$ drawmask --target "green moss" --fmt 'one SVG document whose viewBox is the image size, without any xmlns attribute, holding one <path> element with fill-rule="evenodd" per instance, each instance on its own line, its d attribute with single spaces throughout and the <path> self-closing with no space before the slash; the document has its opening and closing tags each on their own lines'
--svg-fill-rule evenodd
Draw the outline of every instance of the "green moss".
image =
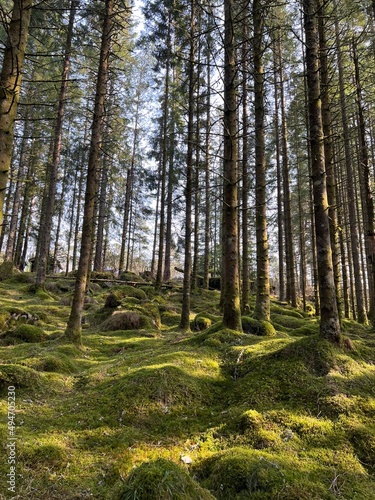
<svg viewBox="0 0 375 500">
<path fill-rule="evenodd" d="M 179 324 L 181 315 L 176 312 L 171 311 L 167 311 L 163 313 L 162 312 L 161 319 L 162 324 L 169 326 L 176 326 Z"/>
<path fill-rule="evenodd" d="M 132 330 L 143 329 L 147 328 L 152 329 L 153 325 L 150 318 L 137 312 L 133 311 L 116 311 L 106 320 L 100 325 L 100 330 L 104 332 L 108 331 L 125 330 Z"/>
<path fill-rule="evenodd" d="M 160 458 L 152 462 L 142 464 L 132 472 L 116 492 L 113 498 L 117 500 L 158 500 L 162 499 L 167 500 L 207 500 L 214 499 L 210 492 L 201 487 L 189 476 L 188 472 L 171 461 Z"/>
<path fill-rule="evenodd" d="M 244 332 L 262 336 L 270 337 L 276 335 L 276 331 L 272 324 L 266 321 L 259 321 L 249 317 L 243 315 L 242 320 L 242 327 Z"/>
<path fill-rule="evenodd" d="M 263 418 L 262 414 L 255 410 L 248 410 L 241 415 L 240 425 L 242 430 L 245 431 L 249 429 L 252 430 L 256 429 L 260 429 L 264 422 L 264 418 Z"/>
<path fill-rule="evenodd" d="M 122 281 L 137 282 L 142 283 L 146 281 L 139 275 L 135 273 L 131 272 L 124 272 L 120 274 L 119 279 Z"/>
<path fill-rule="evenodd" d="M 33 325 L 23 324 L 17 327 L 15 331 L 10 334 L 11 336 L 24 342 L 34 343 L 37 342 L 41 342 L 47 339 L 47 336 L 40 327 Z"/>
<path fill-rule="evenodd" d="M 40 370 L 48 372 L 53 372 L 67 374 L 73 373 L 77 372 L 77 368 L 73 361 L 67 356 L 60 353 L 59 355 L 50 354 L 45 357 L 41 362 L 39 366 Z"/>
<path fill-rule="evenodd" d="M 296 329 L 305 326 L 306 322 L 306 320 L 302 318 L 292 316 L 288 315 L 275 314 L 271 314 L 271 320 L 279 325 L 283 326 L 287 328 L 291 328 Z"/>
<path fill-rule="evenodd" d="M 317 335 L 313 335 L 296 341 L 288 345 L 283 349 L 274 353 L 273 358 L 293 360 L 303 362 L 306 367 L 314 374 L 320 376 L 327 375 L 330 370 L 336 365 L 336 351 L 334 346 L 329 342 Z"/>
<path fill-rule="evenodd" d="M 303 336 L 314 335 L 318 333 L 319 329 L 319 324 L 317 323 L 310 323 L 312 324 L 307 324 L 303 326 L 294 329 L 289 333 L 294 336 Z"/>
<path fill-rule="evenodd" d="M 65 448 L 61 446 L 56 444 L 49 443 L 47 444 L 39 444 L 37 448 L 32 449 L 24 451 L 23 461 L 31 467 L 42 468 L 47 468 L 50 470 L 58 470 L 66 467 L 68 463 L 69 459 L 68 453 Z"/>
<path fill-rule="evenodd" d="M 277 498 L 278 493 L 284 488 L 285 480 L 282 469 L 279 464 L 272 462 L 248 449 L 234 448 L 214 455 L 201 463 L 195 470 L 201 484 L 213 492 L 216 498 L 221 499 L 250 498 Z"/>
<path fill-rule="evenodd" d="M 208 329 L 212 324 L 212 319 L 203 313 L 198 313 L 200 314 L 197 314 L 192 322 L 191 328 L 194 330 L 198 331 L 202 331 Z"/>
<path fill-rule="evenodd" d="M 285 315 L 296 318 L 303 319 L 304 317 L 303 313 L 289 307 L 282 307 L 279 305 L 272 303 L 271 306 L 271 313 L 279 315 Z"/>
<path fill-rule="evenodd" d="M 2 364 L 0 367 L 0 388 L 3 389 L 7 388 L 9 386 L 14 386 L 17 388 L 35 388 L 41 385 L 42 380 L 41 376 L 38 372 L 33 369 L 18 365 L 14 364 Z"/>
</svg>

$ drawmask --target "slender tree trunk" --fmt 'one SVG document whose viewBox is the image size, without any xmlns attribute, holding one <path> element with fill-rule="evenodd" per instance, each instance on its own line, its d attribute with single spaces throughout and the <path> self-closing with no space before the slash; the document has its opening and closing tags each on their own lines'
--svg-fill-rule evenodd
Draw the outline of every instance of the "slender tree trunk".
<svg viewBox="0 0 375 500">
<path fill-rule="evenodd" d="M 162 125 L 162 157 L 161 166 L 160 203 L 159 233 L 158 252 L 158 256 L 155 286 L 156 290 L 160 290 L 162 281 L 164 254 L 165 232 L 165 203 L 166 181 L 166 174 L 168 155 L 168 136 L 169 106 L 170 69 L 171 49 L 171 18 L 170 16 L 168 22 L 167 43 L 167 52 L 166 67 L 165 82 Z"/>
<path fill-rule="evenodd" d="M 282 55 L 281 38 L 279 35 L 277 44 L 280 88 L 281 127 L 282 161 L 283 195 L 284 209 L 285 244 L 286 279 L 286 299 L 293 307 L 297 307 L 297 299 L 296 286 L 294 257 L 292 224 L 291 203 L 289 168 L 288 153 L 288 143 L 285 106 L 284 85 L 284 80 L 282 60 Z"/>
<path fill-rule="evenodd" d="M 315 212 L 315 222 L 317 250 L 317 259 L 319 278 L 319 289 L 321 302 L 320 317 L 320 333 L 323 338 L 336 343 L 340 343 L 340 324 L 337 306 L 333 269 L 329 226 L 324 151 L 324 137 L 321 110 L 321 95 L 319 69 L 319 59 L 318 14 L 319 0 L 303 0 L 304 14 L 304 23 L 306 42 L 306 61 L 310 134 L 312 176 Z"/>
<path fill-rule="evenodd" d="M 353 57 L 355 68 L 355 78 L 357 98 L 358 114 L 360 141 L 360 159 L 359 164 L 361 183 L 363 187 L 362 205 L 363 217 L 365 224 L 366 247 L 369 284 L 369 318 L 372 324 L 375 325 L 375 227 L 374 204 L 371 182 L 368 147 L 366 140 L 366 130 L 363 107 L 362 89 L 359 70 L 358 55 L 354 39 L 352 45 L 353 53 Z"/>
<path fill-rule="evenodd" d="M 6 188 L 11 161 L 13 145 L 14 131 L 14 127 L 18 106 L 21 83 L 22 71 L 28 34 L 32 5 L 32 0 L 14 0 L 13 5 L 12 17 L 7 32 L 7 37 L 0 78 L 0 229 L 3 225 L 3 210 Z"/>
<path fill-rule="evenodd" d="M 179 327 L 184 331 L 190 331 L 190 302 L 192 261 L 191 250 L 192 224 L 192 198 L 194 165 L 193 161 L 194 141 L 194 106 L 195 74 L 194 68 L 195 58 L 195 0 L 192 0 L 191 4 L 190 25 L 190 43 L 189 52 L 188 75 L 189 88 L 188 103 L 188 120 L 187 143 L 186 187 L 185 188 L 185 208 L 186 212 L 185 217 L 185 243 L 184 266 L 183 292 L 181 317 Z"/>
<path fill-rule="evenodd" d="M 98 202 L 98 221 L 96 235 L 97 233 L 95 248 L 93 269 L 96 271 L 103 271 L 103 252 L 104 230 L 106 218 L 108 217 L 107 189 L 108 187 L 108 157 L 105 155 L 102 162 L 102 168 L 100 184 L 100 190 Z"/>
<path fill-rule="evenodd" d="M 321 88 L 322 110 L 322 114 L 324 138 L 324 144 L 325 164 L 327 180 L 328 215 L 329 217 L 333 267 L 334 271 L 334 278 L 336 289 L 337 305 L 340 319 L 342 315 L 341 280 L 340 264 L 339 229 L 337 217 L 336 180 L 333 147 L 333 134 L 331 126 L 332 121 L 331 114 L 331 109 L 330 88 L 328 66 L 328 50 L 325 29 L 325 8 L 322 3 L 321 11 L 318 20 L 319 24 L 320 62 Z"/>
<path fill-rule="evenodd" d="M 242 298 L 241 309 L 243 314 L 248 314 L 250 310 L 250 282 L 249 259 L 249 208 L 248 204 L 249 190 L 249 147 L 248 143 L 249 139 L 248 92 L 248 80 L 249 76 L 248 65 L 248 52 L 249 48 L 248 37 L 248 26 L 244 21 L 242 35 L 242 51 L 241 55 L 242 73 L 242 163 Z"/>
<path fill-rule="evenodd" d="M 119 274 L 121 274 L 128 265 L 125 266 L 125 252 L 127 241 L 127 234 L 130 233 L 129 228 L 129 223 L 131 210 L 131 206 L 133 194 L 134 179 L 135 171 L 136 155 L 138 143 L 139 131 L 138 129 L 139 125 L 140 99 L 140 86 L 139 86 L 136 93 L 136 105 L 135 120 L 133 132 L 133 138 L 131 162 L 127 172 L 126 186 L 123 221 L 122 232 L 122 240 L 119 265 Z"/>
<path fill-rule="evenodd" d="M 158 236 L 158 224 L 159 214 L 160 196 L 161 184 L 161 180 L 160 178 L 158 179 L 157 188 L 156 202 L 155 215 L 155 224 L 154 228 L 153 247 L 151 264 L 150 268 L 151 274 L 153 277 L 155 273 L 156 259 L 156 251 Z"/>
<path fill-rule="evenodd" d="M 264 7 L 261 0 L 253 0 L 253 7 L 254 39 L 253 41 L 254 69 L 254 111 L 255 115 L 254 119 L 255 123 L 255 164 L 256 186 L 255 192 L 256 200 L 256 234 L 257 256 L 257 290 L 255 312 L 256 319 L 270 321 L 270 295 L 269 272 L 268 239 L 266 209 L 266 166 L 265 143 L 265 125 L 264 116 L 265 112 L 264 97 L 264 70 L 263 59 L 264 45 L 263 41 L 264 31 Z"/>
<path fill-rule="evenodd" d="M 45 207 L 43 229 L 40 233 L 40 247 L 37 260 L 36 287 L 44 287 L 47 268 L 54 212 L 56 197 L 56 190 L 62 145 L 63 125 L 68 84 L 71 50 L 75 15 L 78 3 L 77 0 L 71 0 L 69 21 L 65 48 L 65 52 L 58 105 L 58 109 L 54 135 L 52 162 L 47 168 L 46 177 L 46 181 L 48 184 L 47 195 Z"/>
<path fill-rule="evenodd" d="M 6 250 L 5 255 L 5 260 L 10 260 L 15 261 L 15 250 L 17 231 L 17 225 L 19 221 L 19 214 L 22 195 L 22 191 L 25 181 L 25 167 L 27 160 L 27 148 L 28 150 L 27 142 L 27 138 L 29 134 L 29 129 L 30 121 L 27 115 L 23 132 L 23 139 L 21 144 L 17 177 L 15 188 L 13 195 L 12 211 L 10 215 L 10 220 Z"/>
<path fill-rule="evenodd" d="M 211 79 L 210 56 L 210 49 L 211 45 L 210 40 L 208 40 L 206 68 L 207 74 L 207 87 L 206 110 L 206 121 L 205 144 L 205 209 L 204 243 L 204 269 L 203 273 L 204 281 L 204 288 L 208 290 L 209 286 L 210 260 L 211 239 L 210 234 L 211 200 L 210 191 L 211 184 L 210 165 L 210 149 L 211 115 Z"/>
<path fill-rule="evenodd" d="M 277 66 L 278 66 L 276 54 L 276 48 L 274 48 L 274 96 L 275 118 L 274 123 L 275 129 L 276 165 L 277 187 L 277 216 L 278 238 L 278 255 L 279 263 L 278 267 L 279 285 L 279 301 L 285 301 L 285 285 L 284 262 L 284 250 L 283 203 L 282 176 L 281 162 L 280 145 L 280 134 L 279 111 L 279 88 L 277 74 L 278 76 Z"/>
<path fill-rule="evenodd" d="M 98 165 L 100 156 L 105 110 L 105 100 L 107 92 L 107 87 L 109 67 L 109 58 L 111 42 L 111 36 L 114 24 L 113 15 L 114 0 L 106 0 L 105 5 L 100 54 L 93 119 L 88 165 L 85 199 L 84 213 L 79 264 L 72 306 L 70 315 L 65 332 L 65 337 L 77 345 L 81 345 L 81 322 L 87 279 L 90 268 L 90 261 L 93 235 L 94 219 L 94 208 L 98 187 Z"/>
<path fill-rule="evenodd" d="M 237 103 L 236 86 L 236 76 L 237 72 L 236 49 L 234 18 L 234 0 L 224 0 L 224 7 L 225 22 L 224 45 L 225 54 L 224 65 L 224 154 L 223 177 L 223 209 L 222 232 L 222 292 L 223 326 L 235 330 L 242 331 L 240 301 L 239 278 L 238 231 L 238 146 Z"/>
<path fill-rule="evenodd" d="M 343 70 L 342 54 L 340 46 L 339 27 L 338 21 L 336 17 L 335 22 L 335 29 L 337 57 L 337 62 L 339 81 L 339 88 L 340 104 L 343 132 L 344 141 L 345 163 L 347 179 L 347 184 L 348 206 L 353 265 L 357 313 L 357 318 L 360 323 L 367 323 L 367 317 L 364 301 L 363 290 L 360 272 L 359 251 L 359 241 L 358 230 L 356 222 L 354 183 L 355 182 L 352 161 L 350 143 L 350 134 L 347 113 L 347 106 L 345 90 L 345 78 Z"/>
</svg>

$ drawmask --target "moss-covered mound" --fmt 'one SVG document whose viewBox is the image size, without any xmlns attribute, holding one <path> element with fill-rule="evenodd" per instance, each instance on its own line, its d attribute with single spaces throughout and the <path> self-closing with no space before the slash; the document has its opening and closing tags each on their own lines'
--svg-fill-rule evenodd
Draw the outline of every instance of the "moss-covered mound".
<svg viewBox="0 0 375 500">
<path fill-rule="evenodd" d="M 259 321 L 249 317 L 245 316 L 242 319 L 242 326 L 244 333 L 250 333 L 256 335 L 270 337 L 276 335 L 275 329 L 271 323 L 267 321 Z"/>
<path fill-rule="evenodd" d="M 14 331 L 7 331 L 1 335 L 1 339 L 3 344 L 10 345 L 19 343 L 24 342 L 31 343 L 35 343 L 44 341 L 48 339 L 48 337 L 40 327 L 31 324 L 23 323 L 18 326 Z"/>
<path fill-rule="evenodd" d="M 131 272 L 122 272 L 119 277 L 120 280 L 123 281 L 133 282 L 137 283 L 141 283 L 145 282 L 145 279 L 144 279 L 139 275 L 135 273 Z"/>
<path fill-rule="evenodd" d="M 195 481 L 190 476 L 187 471 L 183 469 L 173 462 L 161 458 L 152 462 L 145 463 L 133 470 L 116 492 L 113 498 L 116 500 L 187 500 L 214 500 L 215 497 L 210 494 L 210 492 L 203 488 Z"/>
<path fill-rule="evenodd" d="M 303 318 L 293 316 L 284 314 L 271 314 L 271 319 L 273 323 L 283 326 L 283 327 L 295 329 L 303 326 L 306 324 L 306 320 Z"/>
<path fill-rule="evenodd" d="M 150 318 L 135 311 L 115 311 L 110 317 L 101 324 L 100 330 L 104 332 L 108 331 L 125 330 L 135 330 L 149 328 L 153 328 L 152 322 Z"/>
<path fill-rule="evenodd" d="M 274 463 L 262 456 L 252 450 L 239 448 L 234 448 L 214 455 L 201 463 L 195 470 L 196 474 L 202 485 L 213 492 L 216 498 L 225 500 L 229 499 L 252 498 L 261 500 L 267 498 L 278 498 L 278 494 L 283 490 L 285 481 L 284 474 L 279 464 Z"/>
<path fill-rule="evenodd" d="M 39 387 L 42 381 L 41 375 L 35 370 L 27 367 L 14 364 L 0 364 L 0 389 L 5 389 L 9 386 L 13 386 L 17 388 L 34 388 Z"/>
</svg>

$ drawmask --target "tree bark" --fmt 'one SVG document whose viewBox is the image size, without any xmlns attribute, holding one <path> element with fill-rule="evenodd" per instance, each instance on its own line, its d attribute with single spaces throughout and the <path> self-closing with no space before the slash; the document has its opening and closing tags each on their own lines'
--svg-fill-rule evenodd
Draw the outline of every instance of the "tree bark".
<svg viewBox="0 0 375 500">
<path fill-rule="evenodd" d="M 339 80 L 339 94 L 341 114 L 342 128 L 344 142 L 345 164 L 347 180 L 348 209 L 349 217 L 352 254 L 354 277 L 355 292 L 356 298 L 357 318 L 358 322 L 366 324 L 367 320 L 366 310 L 364 302 L 363 289 L 361 278 L 359 256 L 359 238 L 356 218 L 354 184 L 355 180 L 354 177 L 352 161 L 352 153 L 350 145 L 350 134 L 347 113 L 347 106 L 345 90 L 345 78 L 343 69 L 342 54 L 340 45 L 339 26 L 337 18 L 335 18 L 335 30 L 337 57 L 337 64 Z"/>
<path fill-rule="evenodd" d="M 2 228 L 4 218 L 3 211 L 6 188 L 11 161 L 13 145 L 14 131 L 14 127 L 17 111 L 21 84 L 22 70 L 24 59 L 32 7 L 32 0 L 14 0 L 13 6 L 12 17 L 8 29 L 8 33 L 0 76 L 0 229 Z"/>
<path fill-rule="evenodd" d="M 195 73 L 194 69 L 195 57 L 195 0 L 192 0 L 191 4 L 190 23 L 190 44 L 189 51 L 188 74 L 189 89 L 188 102 L 188 119 L 187 146 L 185 200 L 185 207 L 186 211 L 185 218 L 185 243 L 184 266 L 183 292 L 181 317 L 179 327 L 184 331 L 190 332 L 190 302 L 192 261 L 191 250 L 192 224 L 192 201 L 193 179 L 194 164 L 193 163 L 194 139 L 194 103 L 195 81 Z"/>
<path fill-rule="evenodd" d="M 102 32 L 99 66 L 96 87 L 96 91 L 90 147 L 87 174 L 83 224 L 80 256 L 72 307 L 65 332 L 65 337 L 76 345 L 81 345 L 81 321 L 88 274 L 90 269 L 90 261 L 93 236 L 94 218 L 94 207 L 98 189 L 98 164 L 100 159 L 106 98 L 109 67 L 109 58 L 111 42 L 111 36 L 114 24 L 113 17 L 113 12 L 114 0 L 106 0 Z"/>
<path fill-rule="evenodd" d="M 254 0 L 253 5 L 253 14 L 254 34 L 253 47 L 254 69 L 254 111 L 255 115 L 254 119 L 255 123 L 255 165 L 256 187 L 255 193 L 256 199 L 256 235 L 257 257 L 257 291 L 256 298 L 255 315 L 256 319 L 270 321 L 270 294 L 269 271 L 268 242 L 268 237 L 266 211 L 266 166 L 265 143 L 265 123 L 264 116 L 265 112 L 264 97 L 264 69 L 263 60 L 264 44 L 263 39 L 264 33 L 264 7 L 261 0 Z"/>
<path fill-rule="evenodd" d="M 315 222 L 319 287 L 321 308 L 320 313 L 320 335 L 331 342 L 340 343 L 340 325 L 336 299 L 336 293 L 334 280 L 328 211 L 324 149 L 324 139 L 321 109 L 321 95 L 319 67 L 318 9 L 319 5 L 317 0 L 303 0 L 304 14 L 304 23 L 306 42 L 306 76 L 307 80 L 310 135 L 311 162 L 315 215 Z"/>
<path fill-rule="evenodd" d="M 223 326 L 235 330 L 242 331 L 240 302 L 239 277 L 238 232 L 238 147 L 237 105 L 236 86 L 237 67 L 235 41 L 234 10 L 234 0 L 225 0 L 224 5 L 225 24 L 224 43 L 225 58 L 224 63 L 224 154 L 223 177 L 223 211 L 222 234 L 222 296 L 221 301 L 223 309 Z"/>
<path fill-rule="evenodd" d="M 68 84 L 71 50 L 75 15 L 78 3 L 77 0 L 71 0 L 69 22 L 68 26 L 63 67 L 60 90 L 57 115 L 54 134 L 52 161 L 51 165 L 47 166 L 46 178 L 48 178 L 48 188 L 46 192 L 45 212 L 41 215 L 44 217 L 43 224 L 43 230 L 39 235 L 40 240 L 39 251 L 37 260 L 36 287 L 43 287 L 45 282 L 50 244 L 54 211 L 56 198 L 56 190 L 62 145 L 63 125 Z"/>
</svg>

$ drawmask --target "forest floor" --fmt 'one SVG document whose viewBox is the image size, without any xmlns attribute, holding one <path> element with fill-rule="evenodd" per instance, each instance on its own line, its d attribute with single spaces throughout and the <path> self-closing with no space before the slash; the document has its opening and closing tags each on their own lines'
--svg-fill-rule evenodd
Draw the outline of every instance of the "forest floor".
<svg viewBox="0 0 375 500">
<path fill-rule="evenodd" d="M 68 316 L 74 280 L 49 280 L 46 292 L 32 293 L 32 275 L 21 274 L 0 282 L 0 387 L 1 392 L 0 423 L 2 450 L 0 461 L 0 497 L 29 500 L 118 499 L 197 499 L 324 499 L 375 499 L 375 333 L 368 328 L 345 320 L 343 327 L 347 341 L 341 349 L 319 339 L 316 317 L 272 301 L 272 320 L 277 335 L 263 336 L 225 330 L 220 327 L 219 292 L 201 290 L 192 295 L 192 334 L 183 334 L 178 329 L 182 292 L 172 289 L 157 295 L 151 286 L 130 287 L 126 285 L 92 284 L 85 308 L 82 350 L 61 338 Z"/>
</svg>

